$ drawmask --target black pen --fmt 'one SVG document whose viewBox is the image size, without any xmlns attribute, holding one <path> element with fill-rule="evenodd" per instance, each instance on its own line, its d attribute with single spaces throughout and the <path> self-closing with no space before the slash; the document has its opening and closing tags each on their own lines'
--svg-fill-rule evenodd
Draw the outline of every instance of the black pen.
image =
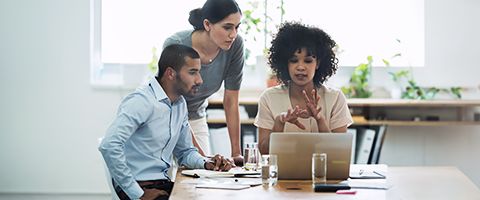
<svg viewBox="0 0 480 200">
<path fill-rule="evenodd" d="M 372 172 L 378 175 L 383 178 L 386 178 L 385 175 L 382 174 L 376 171 L 374 171 Z"/>
</svg>

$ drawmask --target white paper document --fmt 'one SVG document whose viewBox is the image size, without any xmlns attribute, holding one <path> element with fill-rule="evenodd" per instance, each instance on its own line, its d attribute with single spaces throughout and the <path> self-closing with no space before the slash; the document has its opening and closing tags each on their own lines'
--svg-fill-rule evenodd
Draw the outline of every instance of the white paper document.
<svg viewBox="0 0 480 200">
<path fill-rule="evenodd" d="M 350 169 L 350 173 L 349 175 L 351 179 L 383 179 L 387 178 L 388 166 L 384 164 L 366 165 L 368 164 L 354 164 L 356 165 L 351 165 Z"/>
<path fill-rule="evenodd" d="M 209 178 L 216 177 L 232 177 L 236 176 L 255 175 L 260 175 L 260 172 L 254 171 L 246 171 L 241 168 L 233 168 L 227 172 L 217 171 L 208 170 L 202 169 L 186 170 L 182 170 L 181 174 L 183 175 L 195 177 L 205 177 Z"/>
<path fill-rule="evenodd" d="M 251 187 L 249 185 L 237 184 L 227 184 L 215 183 L 211 183 L 209 184 L 199 184 L 194 187 L 198 188 L 215 189 L 222 189 L 235 190 L 239 190 L 249 188 Z"/>
</svg>

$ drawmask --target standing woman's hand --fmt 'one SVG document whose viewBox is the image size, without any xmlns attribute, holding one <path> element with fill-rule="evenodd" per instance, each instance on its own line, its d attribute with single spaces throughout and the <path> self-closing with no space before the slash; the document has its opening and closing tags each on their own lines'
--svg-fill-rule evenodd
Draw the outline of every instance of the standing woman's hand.
<svg viewBox="0 0 480 200">
<path fill-rule="evenodd" d="M 235 165 L 238 166 L 243 166 L 244 161 L 244 157 L 242 155 L 238 155 L 231 158 L 233 159 Z"/>
</svg>

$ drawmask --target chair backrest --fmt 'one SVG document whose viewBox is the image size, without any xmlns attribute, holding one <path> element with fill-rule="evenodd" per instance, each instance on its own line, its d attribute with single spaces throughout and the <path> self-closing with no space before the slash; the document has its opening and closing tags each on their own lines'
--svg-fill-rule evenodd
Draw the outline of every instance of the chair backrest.
<svg viewBox="0 0 480 200">
<path fill-rule="evenodd" d="M 120 199 L 116 193 L 114 188 L 111 176 L 108 168 L 104 159 L 103 160 L 103 156 L 100 154 L 103 166 L 104 166 L 105 174 L 107 182 L 108 185 L 111 192 L 112 200 L 120 200 Z M 104 138 L 98 138 L 98 144 L 100 145 L 103 139 Z"/>
</svg>

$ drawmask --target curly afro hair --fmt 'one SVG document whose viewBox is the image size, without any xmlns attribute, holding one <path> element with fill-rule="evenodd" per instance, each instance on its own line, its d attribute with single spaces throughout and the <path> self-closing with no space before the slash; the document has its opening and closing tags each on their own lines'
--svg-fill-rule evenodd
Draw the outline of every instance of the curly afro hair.
<svg viewBox="0 0 480 200">
<path fill-rule="evenodd" d="M 298 22 L 287 22 L 282 24 L 271 43 L 271 46 L 269 52 L 268 62 L 272 69 L 278 80 L 286 86 L 291 79 L 288 69 L 288 65 L 289 59 L 293 56 L 295 52 L 305 47 L 309 55 L 316 56 L 319 66 L 315 73 L 313 80 L 315 86 L 317 87 L 321 85 L 330 77 L 335 73 L 338 68 L 338 60 L 334 52 L 334 48 L 336 45 L 335 41 L 331 39 L 329 35 L 319 28 L 307 26 Z"/>
</svg>

